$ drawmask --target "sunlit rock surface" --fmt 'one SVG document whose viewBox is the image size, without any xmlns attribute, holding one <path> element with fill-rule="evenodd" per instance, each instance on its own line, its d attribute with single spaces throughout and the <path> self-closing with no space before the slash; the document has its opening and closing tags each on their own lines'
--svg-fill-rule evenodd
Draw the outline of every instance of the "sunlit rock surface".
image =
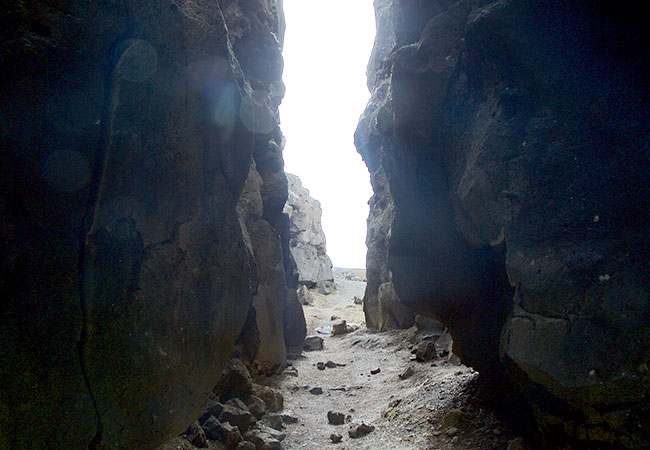
<svg viewBox="0 0 650 450">
<path fill-rule="evenodd" d="M 252 296 L 264 296 L 268 285 L 278 286 L 277 310 L 272 311 L 280 331 L 273 345 L 282 346 L 284 248 L 278 232 L 270 231 L 281 223 L 287 184 L 281 168 L 281 135 L 277 126 L 277 107 L 283 94 L 281 48 L 283 17 L 276 1 L 126 1 L 120 2 L 18 2 L 4 6 L 0 53 L 0 140 L 2 260 L 1 288 L 5 304 L 0 312 L 0 448 L 70 448 L 148 449 L 185 429 L 201 413 L 206 393 L 213 387 L 248 314 Z M 254 230 L 243 228 L 235 208 L 250 171 L 253 154 L 262 184 Z M 258 268 L 260 254 L 271 254 L 274 266 Z M 263 246 L 258 249 L 256 237 L 266 235 Z"/>
<path fill-rule="evenodd" d="M 289 185 L 289 196 L 284 211 L 289 217 L 290 223 L 290 250 L 296 265 L 299 283 L 303 284 L 309 287 L 316 287 L 329 293 L 334 285 L 333 278 L 332 263 L 326 252 L 326 238 L 322 229 L 321 220 L 322 213 L 319 201 L 311 197 L 308 190 L 302 186 L 300 178 L 292 174 L 287 174 Z"/>
<path fill-rule="evenodd" d="M 414 310 L 439 318 L 449 326 L 455 342 L 454 352 L 488 378 L 499 379 L 504 375 L 529 404 L 529 411 L 544 434 L 543 444 L 554 449 L 565 440 L 577 442 L 577 448 L 602 445 L 608 448 L 647 448 L 650 444 L 649 378 L 650 322 L 649 281 L 650 165 L 648 158 L 648 48 L 644 24 L 628 7 L 603 2 L 517 1 L 375 1 L 379 29 L 367 76 L 372 95 L 356 134 L 356 145 L 372 173 L 376 202 L 387 188 L 394 200 L 394 213 L 387 242 L 387 266 L 400 299 Z"/>
</svg>

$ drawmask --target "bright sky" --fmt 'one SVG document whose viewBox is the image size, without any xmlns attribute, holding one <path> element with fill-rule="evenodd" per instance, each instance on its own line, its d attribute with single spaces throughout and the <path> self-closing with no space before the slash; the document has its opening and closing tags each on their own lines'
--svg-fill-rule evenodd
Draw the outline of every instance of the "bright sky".
<svg viewBox="0 0 650 450">
<path fill-rule="evenodd" d="M 286 88 L 286 95 L 280 107 L 281 127 L 287 141 L 284 153 L 285 171 L 298 175 L 312 196 L 321 202 L 323 213 L 322 222 L 327 241 L 327 251 L 335 267 L 365 268 L 367 203 L 372 194 L 368 172 L 353 143 L 353 135 L 359 118 L 369 98 L 365 73 L 375 34 L 373 0 L 284 0 L 286 30 L 283 54 L 285 63 L 283 78 Z"/>
</svg>

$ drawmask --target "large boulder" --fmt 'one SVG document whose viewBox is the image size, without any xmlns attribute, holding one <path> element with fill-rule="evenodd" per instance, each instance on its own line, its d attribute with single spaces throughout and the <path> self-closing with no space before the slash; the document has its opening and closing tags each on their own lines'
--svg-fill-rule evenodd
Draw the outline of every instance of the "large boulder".
<svg viewBox="0 0 650 450">
<path fill-rule="evenodd" d="M 521 1 L 375 1 L 378 32 L 367 75 L 372 95 L 354 139 L 374 179 L 384 176 L 395 205 L 388 238 L 387 267 L 401 301 L 418 312 L 440 319 L 449 327 L 454 339 L 454 352 L 495 382 L 507 379 L 523 395 L 549 447 L 560 446 L 565 439 L 618 448 L 647 448 L 650 444 L 650 412 L 648 408 L 650 339 L 648 318 L 650 281 L 647 268 L 650 224 L 648 99 L 649 49 L 642 20 L 630 7 L 602 2 Z"/>
<path fill-rule="evenodd" d="M 296 265 L 296 269 L 299 275 L 298 282 L 309 287 L 317 286 L 326 289 L 333 284 L 334 275 L 332 269 L 332 264 L 326 252 L 326 241 L 321 222 L 322 213 L 320 203 L 309 195 L 309 191 L 303 187 L 300 179 L 295 175 L 287 174 L 289 194 L 284 210 L 290 220 L 290 250 Z"/>
<path fill-rule="evenodd" d="M 246 245 L 236 208 L 258 143 L 279 148 L 282 139 L 277 126 L 277 106 L 282 96 L 280 42 L 283 24 L 278 2 L 176 1 L 127 1 L 117 2 L 15 2 L 5 7 L 0 55 L 0 142 L 2 258 L 1 289 L 5 303 L 0 313 L 0 448 L 111 448 L 148 449 L 183 431 L 200 413 L 207 393 L 215 384 L 249 312 L 257 272 L 266 279 Z M 282 192 L 263 204 L 268 218 L 281 214 Z M 258 234 L 273 234 L 260 225 Z"/>
</svg>

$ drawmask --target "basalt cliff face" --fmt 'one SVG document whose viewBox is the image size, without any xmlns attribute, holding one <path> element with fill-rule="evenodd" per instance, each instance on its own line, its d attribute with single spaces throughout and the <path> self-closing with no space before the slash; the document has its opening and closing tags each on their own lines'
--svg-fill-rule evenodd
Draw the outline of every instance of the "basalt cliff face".
<svg viewBox="0 0 650 450">
<path fill-rule="evenodd" d="M 457 355 L 488 378 L 504 380 L 527 404 L 549 449 L 570 441 L 586 447 L 647 448 L 650 443 L 650 371 L 649 235 L 650 187 L 648 94 L 649 54 L 643 24 L 629 8 L 604 2 L 375 0 L 378 35 L 367 72 L 372 96 L 354 138 L 371 174 L 376 198 L 370 215 L 381 215 L 380 202 L 389 193 L 394 205 L 384 226 L 386 265 L 401 301 L 414 310 L 441 319 L 451 330 Z"/>
<path fill-rule="evenodd" d="M 116 2 L 17 2 L 4 8 L 0 52 L 0 140 L 2 260 L 1 290 L 5 304 L 0 312 L 0 448 L 64 448 L 149 449 L 184 430 L 199 415 L 238 337 L 261 370 L 276 370 L 286 364 L 283 332 L 287 287 L 295 278 L 288 252 L 288 219 L 281 212 L 288 193 L 281 155 L 282 137 L 278 127 L 277 107 L 283 95 L 281 45 L 284 26 L 280 0 L 145 1 Z M 239 335 L 247 318 L 248 330 Z"/>
</svg>

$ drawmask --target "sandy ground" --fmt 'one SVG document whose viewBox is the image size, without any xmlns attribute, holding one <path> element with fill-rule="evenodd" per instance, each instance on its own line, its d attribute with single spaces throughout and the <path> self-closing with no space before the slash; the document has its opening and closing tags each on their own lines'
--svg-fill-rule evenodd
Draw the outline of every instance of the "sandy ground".
<svg viewBox="0 0 650 450">
<path fill-rule="evenodd" d="M 298 374 L 291 375 L 291 367 L 284 375 L 271 378 L 269 383 L 280 388 L 285 396 L 285 410 L 299 418 L 299 423 L 287 426 L 283 449 L 505 449 L 515 436 L 495 415 L 478 400 L 475 391 L 478 374 L 469 368 L 439 360 L 425 363 L 413 361 L 405 331 L 374 333 L 367 331 L 363 325 L 362 307 L 353 303 L 353 296 L 363 297 L 365 283 L 337 278 L 338 291 L 328 296 L 314 295 L 314 304 L 304 308 L 308 326 L 308 335 L 318 335 L 324 338 L 324 350 L 306 352 L 292 363 Z M 362 324 L 359 330 L 340 336 L 325 334 L 334 322 L 332 316 Z M 376 430 L 361 438 L 353 439 L 347 435 L 351 425 L 360 421 L 374 425 Z M 328 411 L 340 412 L 348 416 L 345 425 L 329 425 L 327 415 Z M 451 410 L 460 411 L 462 420 L 452 429 L 442 418 Z M 339 364 L 336 368 L 317 369 L 317 363 L 329 361 Z M 399 376 L 409 365 L 413 370 L 413 375 L 403 381 Z M 334 433 L 343 436 L 341 443 L 332 443 L 329 436 Z M 316 386 L 322 388 L 323 393 L 317 396 L 309 391 Z"/>
</svg>

